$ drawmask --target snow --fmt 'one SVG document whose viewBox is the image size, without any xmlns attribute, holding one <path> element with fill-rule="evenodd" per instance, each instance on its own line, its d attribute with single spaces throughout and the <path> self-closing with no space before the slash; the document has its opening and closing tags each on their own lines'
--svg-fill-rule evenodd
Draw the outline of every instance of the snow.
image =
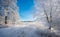
<svg viewBox="0 0 60 37">
<path fill-rule="evenodd" d="M 47 37 L 47 36 L 49 33 L 48 29 L 43 30 L 39 28 L 35 27 L 37 26 L 30 25 L 32 26 L 28 25 L 30 26 L 23 25 L 19 26 L 20 25 L 15 26 L 17 25 L 11 27 L 5 28 L 0 28 L 0 37 Z"/>
<path fill-rule="evenodd" d="M 0 31 L 0 37 L 41 37 L 40 34 L 39 36 L 37 32 L 42 32 L 42 30 L 39 30 L 37 27 L 33 26 L 25 26 L 25 25 L 21 27 L 20 28 L 17 24 L 17 26 L 6 28 L 1 28 Z M 43 30 L 43 32 L 44 32 L 44 31 Z"/>
<path fill-rule="evenodd" d="M 27 37 L 33 37 L 31 36 L 36 35 L 34 37 L 38 35 L 34 34 L 34 33 L 36 30 L 36 28 L 26 27 L 22 28 L 18 27 L 13 27 L 11 28 L 1 28 L 0 31 L 0 37 L 24 37 L 22 36 Z"/>
</svg>

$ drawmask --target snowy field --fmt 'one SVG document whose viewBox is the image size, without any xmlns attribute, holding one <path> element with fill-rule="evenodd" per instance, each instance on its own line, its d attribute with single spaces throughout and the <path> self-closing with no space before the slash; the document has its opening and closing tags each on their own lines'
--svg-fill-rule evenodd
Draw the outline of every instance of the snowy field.
<svg viewBox="0 0 60 37">
<path fill-rule="evenodd" d="M 1 28 L 0 31 L 0 37 L 50 37 L 52 36 L 47 36 L 50 34 L 48 30 L 44 29 L 46 30 L 42 30 L 38 28 L 35 26 L 25 26 L 25 25 L 20 27 L 20 26 L 17 25 L 17 26 L 6 28 Z M 57 37 L 55 36 L 53 35 L 53 37 Z"/>
</svg>

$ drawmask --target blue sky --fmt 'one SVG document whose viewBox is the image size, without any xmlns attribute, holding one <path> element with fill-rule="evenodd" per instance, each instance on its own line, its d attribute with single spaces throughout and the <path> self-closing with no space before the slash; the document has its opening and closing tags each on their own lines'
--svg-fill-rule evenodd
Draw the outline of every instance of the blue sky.
<svg viewBox="0 0 60 37">
<path fill-rule="evenodd" d="M 33 9 L 34 5 L 33 0 L 18 0 L 17 4 L 19 7 L 19 13 L 21 21 L 32 21 L 33 19 Z"/>
</svg>

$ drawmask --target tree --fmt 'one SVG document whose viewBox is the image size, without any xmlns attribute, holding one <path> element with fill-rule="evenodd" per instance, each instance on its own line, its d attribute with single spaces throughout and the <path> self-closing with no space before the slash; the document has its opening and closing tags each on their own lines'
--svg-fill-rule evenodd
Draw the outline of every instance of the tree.
<svg viewBox="0 0 60 37">
<path fill-rule="evenodd" d="M 57 20 L 58 20 L 58 22 L 60 22 L 59 20 L 60 20 L 59 18 L 60 18 L 60 16 L 59 15 L 60 13 L 59 13 L 60 11 L 59 10 L 60 10 L 60 5 L 59 2 L 60 2 L 59 0 L 35 0 L 35 5 L 38 5 L 35 8 L 39 8 L 39 9 L 37 9 L 39 11 L 39 9 L 42 10 L 38 14 L 40 14 L 44 12 L 44 15 L 45 15 L 48 24 L 50 25 L 49 28 L 51 30 L 51 28 L 52 26 L 55 26 L 55 23 L 56 25 L 59 26 L 59 25 L 57 25 L 58 23 L 57 23 Z M 41 17 L 40 15 L 35 15 Z M 58 19 L 59 19 L 59 20 Z M 60 24 L 60 23 L 59 24 Z"/>
<path fill-rule="evenodd" d="M 46 19 L 50 26 L 49 27 L 50 30 L 51 30 L 51 25 L 52 25 L 52 8 L 53 8 L 53 5 L 52 5 L 52 0 L 47 0 L 47 3 L 45 2 L 43 3 L 43 9 L 44 9 L 44 12 L 46 16 Z M 49 10 L 48 12 L 46 8 L 48 8 Z M 50 8 L 47 7 L 50 7 Z M 48 2 L 49 2 L 49 3 Z M 49 5 L 48 4 L 49 4 Z M 49 13 L 49 14 L 48 14 Z"/>
<path fill-rule="evenodd" d="M 5 24 L 7 24 L 7 16 L 5 16 Z"/>
</svg>

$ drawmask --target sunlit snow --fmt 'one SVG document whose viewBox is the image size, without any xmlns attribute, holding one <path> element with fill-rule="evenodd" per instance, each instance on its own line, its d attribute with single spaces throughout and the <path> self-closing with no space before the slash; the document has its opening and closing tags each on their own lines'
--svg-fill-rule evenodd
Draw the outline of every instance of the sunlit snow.
<svg viewBox="0 0 60 37">
<path fill-rule="evenodd" d="M 23 25 L 25 26 L 22 25 L 20 28 L 19 25 L 16 26 L 15 26 L 11 27 L 13 26 L 6 28 L 1 28 L 0 31 L 0 37 L 47 37 L 47 36 L 49 33 L 48 29 L 43 30 L 38 28 L 35 26 L 32 25 L 30 26 Z"/>
</svg>

